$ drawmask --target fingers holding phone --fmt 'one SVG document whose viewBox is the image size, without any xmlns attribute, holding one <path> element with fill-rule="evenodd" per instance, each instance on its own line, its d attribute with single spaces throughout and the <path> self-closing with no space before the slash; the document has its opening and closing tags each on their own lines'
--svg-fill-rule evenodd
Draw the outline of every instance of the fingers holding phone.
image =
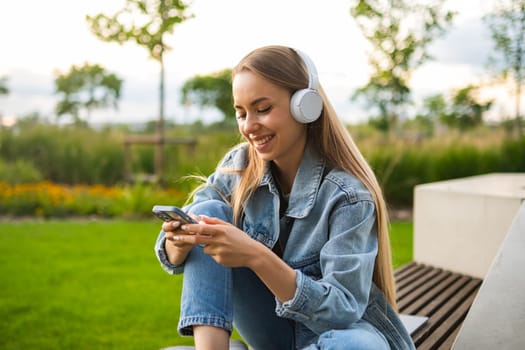
<svg viewBox="0 0 525 350">
<path fill-rule="evenodd" d="M 180 247 L 187 245 L 186 243 L 181 241 L 177 239 L 180 235 L 187 234 L 189 233 L 180 229 L 181 223 L 178 221 L 174 220 L 172 221 L 166 222 L 162 224 L 162 229 L 165 233 L 165 237 L 167 241 L 168 241 L 174 245 Z"/>
<path fill-rule="evenodd" d="M 184 212 L 180 208 L 172 206 L 156 205 L 152 208 L 152 212 L 155 216 L 164 221 L 162 225 L 162 229 L 165 233 L 166 243 L 166 248 L 173 246 L 179 248 L 187 248 L 183 250 L 188 250 L 195 244 L 190 241 L 185 241 L 177 239 L 182 235 L 187 235 L 192 233 L 181 229 L 182 224 L 197 223 L 195 219 Z"/>
<path fill-rule="evenodd" d="M 167 233 L 182 234 L 192 234 L 188 232 L 181 229 L 181 227 L 184 223 L 178 220 L 173 220 L 169 221 L 162 224 L 162 230 Z"/>
</svg>

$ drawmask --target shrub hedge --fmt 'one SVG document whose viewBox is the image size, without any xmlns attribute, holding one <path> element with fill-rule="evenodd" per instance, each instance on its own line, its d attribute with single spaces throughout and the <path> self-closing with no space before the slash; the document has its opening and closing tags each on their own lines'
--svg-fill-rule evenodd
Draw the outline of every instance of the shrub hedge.
<svg viewBox="0 0 525 350">
<path fill-rule="evenodd" d="M 3 183 L 0 192 L 3 201 L 0 205 L 0 214 L 38 214 L 42 216 L 58 216 L 72 214 L 114 216 L 134 213 L 149 212 L 149 204 L 169 199 L 169 203 L 182 202 L 194 184 L 180 179 L 189 174 L 209 175 L 227 150 L 240 140 L 236 129 L 218 129 L 193 126 L 178 126 L 167 131 L 167 137 L 195 137 L 197 141 L 196 149 L 191 153 L 185 146 L 167 145 L 165 151 L 165 167 L 167 188 L 177 192 L 165 194 L 165 190 L 151 186 L 131 186 L 124 183 L 124 155 L 123 140 L 128 130 L 120 128 L 100 130 L 38 124 L 16 129 L 0 129 L 0 179 Z M 386 137 L 379 133 L 363 132 L 357 127 L 349 127 L 356 142 L 376 173 L 390 205 L 408 207 L 412 206 L 413 188 L 418 184 L 494 172 L 525 172 L 525 137 L 518 139 L 507 138 L 504 132 L 494 129 L 482 128 L 466 134 L 443 133 L 431 139 L 411 138 L 401 135 Z M 154 165 L 154 148 L 147 145 L 137 145 L 132 148 L 131 168 L 135 174 L 153 173 Z M 64 198 L 74 196 L 76 201 L 82 199 L 83 204 L 62 201 L 60 206 L 51 209 L 56 184 L 63 184 Z M 35 198 L 31 204 L 18 202 L 6 194 L 29 188 L 38 193 L 25 196 Z M 110 187 L 115 187 L 120 192 L 106 204 L 104 195 L 94 195 L 86 185 L 101 185 L 108 189 L 97 193 L 112 193 Z M 32 187 L 26 183 L 37 183 Z"/>
<path fill-rule="evenodd" d="M 36 183 L 10 184 L 0 181 L 0 215 L 10 217 L 17 217 L 24 216 L 40 218 L 82 216 L 138 218 L 145 217 L 151 217 L 151 208 L 156 204 L 163 204 L 182 205 L 186 198 L 186 194 L 175 189 L 161 189 L 150 185 L 120 186 L 109 187 L 102 185 L 62 185 L 45 181 Z"/>
</svg>

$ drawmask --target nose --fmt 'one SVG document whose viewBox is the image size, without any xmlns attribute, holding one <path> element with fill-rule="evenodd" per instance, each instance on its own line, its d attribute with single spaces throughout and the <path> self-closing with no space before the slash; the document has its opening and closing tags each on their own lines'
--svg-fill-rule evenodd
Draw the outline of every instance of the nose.
<svg viewBox="0 0 525 350">
<path fill-rule="evenodd" d="M 242 125 L 242 130 L 245 135 L 252 133 L 257 130 L 260 126 L 258 118 L 252 113 L 247 113 Z"/>
</svg>

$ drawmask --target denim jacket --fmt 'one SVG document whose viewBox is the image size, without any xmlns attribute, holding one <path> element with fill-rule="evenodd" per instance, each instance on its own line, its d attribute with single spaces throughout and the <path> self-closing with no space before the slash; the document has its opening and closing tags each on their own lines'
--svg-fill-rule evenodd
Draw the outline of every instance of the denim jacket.
<svg viewBox="0 0 525 350">
<path fill-rule="evenodd" d="M 290 194 L 288 207 L 284 214 L 293 220 L 289 237 L 283 256 L 284 261 L 296 271 L 296 292 L 292 299 L 282 303 L 276 299 L 276 312 L 278 316 L 298 321 L 297 337 L 304 341 L 315 339 L 319 334 L 332 329 L 345 329 L 364 317 L 384 333 L 396 332 L 399 323 L 384 297 L 372 281 L 375 259 L 377 252 L 377 233 L 375 207 L 372 196 L 362 183 L 351 174 L 337 169 L 328 169 L 323 159 L 309 143 L 306 148 Z M 272 249 L 279 238 L 279 212 L 280 198 L 278 189 L 268 166 L 261 183 L 247 203 L 241 229 L 254 239 Z M 188 212 L 195 203 L 212 199 L 228 200 L 240 175 L 218 171 L 209 177 L 207 186 L 196 194 L 192 205 L 185 208 Z M 247 165 L 247 145 L 240 145 L 225 156 L 219 168 L 241 169 Z M 156 247 L 157 255 L 164 269 L 170 273 L 181 273 L 184 267 L 171 265 L 166 258 L 163 235 L 160 235 Z M 372 300 L 375 304 L 376 315 L 364 315 Z M 404 336 L 393 334 L 401 344 L 405 344 Z M 392 329 L 381 329 L 385 321 L 390 324 Z M 392 325 L 388 317 L 395 317 Z M 392 348 L 406 348 L 401 345 Z"/>
</svg>

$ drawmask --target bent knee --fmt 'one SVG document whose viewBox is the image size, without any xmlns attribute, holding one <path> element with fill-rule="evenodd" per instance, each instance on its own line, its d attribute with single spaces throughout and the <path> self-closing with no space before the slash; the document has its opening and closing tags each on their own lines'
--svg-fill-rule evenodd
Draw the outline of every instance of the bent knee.
<svg viewBox="0 0 525 350">
<path fill-rule="evenodd" d="M 318 344 L 318 348 L 324 350 L 354 349 L 365 350 L 389 350 L 390 348 L 386 339 L 378 330 L 366 321 L 359 321 L 349 329 L 341 330 L 333 330 L 325 332 L 319 337 Z"/>
<path fill-rule="evenodd" d="M 214 217 L 228 222 L 232 222 L 232 216 L 233 216 L 231 207 L 225 203 L 219 200 L 213 199 L 193 204 L 190 208 L 189 212 L 196 215 L 202 215 L 210 217 Z"/>
</svg>

